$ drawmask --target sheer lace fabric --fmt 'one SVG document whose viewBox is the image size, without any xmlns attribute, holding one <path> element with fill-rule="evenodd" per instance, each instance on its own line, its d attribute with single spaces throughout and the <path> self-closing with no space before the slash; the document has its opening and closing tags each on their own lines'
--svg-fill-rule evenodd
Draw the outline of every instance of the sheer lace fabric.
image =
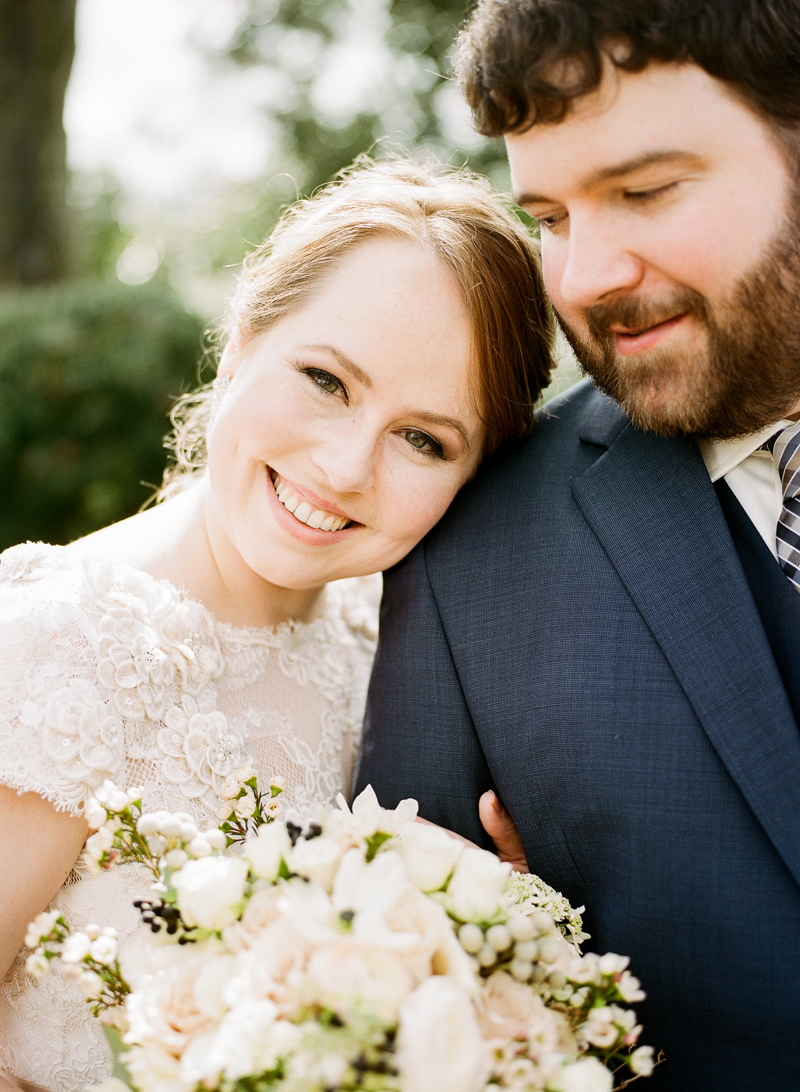
<svg viewBox="0 0 800 1092">
<path fill-rule="evenodd" d="M 309 623 L 287 623 L 270 630 L 220 624 L 205 608 L 176 589 L 126 565 L 99 558 L 83 558 L 63 548 L 27 543 L 0 556 L 0 782 L 21 792 L 33 791 L 75 815 L 105 779 L 142 787 L 144 808 L 187 812 L 199 826 L 216 825 L 221 786 L 231 772 L 249 761 L 264 779 L 278 774 L 286 780 L 285 803 L 290 815 L 306 821 L 350 784 L 376 635 L 380 578 L 342 581 L 327 586 L 323 616 Z M 21 956 L 0 988 L 0 1068 L 57 1092 L 73 1092 L 108 1076 L 111 1058 L 98 1023 L 90 1018 L 78 986 L 53 973 L 38 983 L 26 974 Z M 131 900 L 147 889 L 148 879 L 131 868 L 92 878 L 74 872 L 54 901 L 71 924 L 112 924 L 125 934 L 137 924 Z"/>
</svg>

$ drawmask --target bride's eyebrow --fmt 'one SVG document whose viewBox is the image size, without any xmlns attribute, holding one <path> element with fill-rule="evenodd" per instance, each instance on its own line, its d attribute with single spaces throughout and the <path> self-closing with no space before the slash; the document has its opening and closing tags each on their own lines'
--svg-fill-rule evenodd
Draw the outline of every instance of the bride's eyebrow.
<svg viewBox="0 0 800 1092">
<path fill-rule="evenodd" d="M 415 411 L 411 414 L 415 419 L 419 419 L 426 423 L 434 425 L 441 425 L 452 429 L 457 432 L 460 437 L 466 452 L 470 451 L 470 444 L 466 430 L 460 421 L 449 416 L 427 411 Z"/>
<path fill-rule="evenodd" d="M 318 351 L 327 353 L 333 356 L 337 361 L 339 365 L 358 381 L 367 388 L 372 388 L 372 382 L 369 376 L 350 358 L 335 346 L 323 344 L 300 345 L 300 349 Z"/>
</svg>

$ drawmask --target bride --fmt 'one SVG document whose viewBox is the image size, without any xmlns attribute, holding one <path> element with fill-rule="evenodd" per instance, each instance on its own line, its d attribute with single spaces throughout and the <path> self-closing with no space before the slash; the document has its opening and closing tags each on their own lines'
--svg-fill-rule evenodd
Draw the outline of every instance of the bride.
<svg viewBox="0 0 800 1092">
<path fill-rule="evenodd" d="M 379 572 L 402 559 L 437 522 L 485 455 L 531 427 L 533 404 L 549 376 L 552 325 L 539 276 L 535 245 L 486 184 L 462 172 L 432 170 L 408 163 L 365 164 L 315 197 L 290 208 L 268 241 L 247 260 L 231 308 L 216 382 L 177 414 L 174 466 L 158 506 L 65 547 L 27 543 L 4 552 L 0 567 L 0 980 L 0 1088 L 41 1086 L 54 1092 L 73 1092 L 108 1076 L 110 1055 L 76 985 L 53 974 L 37 983 L 25 973 L 22 946 L 27 922 L 51 903 L 74 922 L 136 926 L 130 893 L 142 879 L 125 869 L 91 878 L 77 864 L 88 831 L 81 808 L 105 779 L 141 786 L 145 809 L 180 811 L 200 828 L 217 824 L 228 777 L 245 764 L 284 781 L 286 808 L 304 820 L 349 787 L 376 635 Z M 520 853 L 511 822 L 491 793 L 480 811 L 502 854 Z"/>
</svg>

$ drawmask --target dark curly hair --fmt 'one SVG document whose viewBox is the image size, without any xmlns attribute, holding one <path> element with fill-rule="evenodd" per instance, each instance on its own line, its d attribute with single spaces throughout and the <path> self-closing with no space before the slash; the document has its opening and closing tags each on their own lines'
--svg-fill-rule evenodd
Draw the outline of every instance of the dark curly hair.
<svg viewBox="0 0 800 1092">
<path fill-rule="evenodd" d="M 800 123 L 800 0 L 481 0 L 459 38 L 456 54 L 456 71 L 479 131 L 488 136 L 524 131 L 539 122 L 558 122 L 565 117 L 573 100 L 597 89 L 602 77 L 604 56 L 628 73 L 642 71 L 649 62 L 693 62 L 721 81 L 773 126 L 785 133 Z"/>
</svg>

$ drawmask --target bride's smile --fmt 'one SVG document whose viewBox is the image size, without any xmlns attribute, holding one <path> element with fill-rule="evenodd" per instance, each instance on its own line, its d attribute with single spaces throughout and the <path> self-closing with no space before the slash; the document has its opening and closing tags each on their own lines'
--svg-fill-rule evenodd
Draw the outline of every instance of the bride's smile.
<svg viewBox="0 0 800 1092">
<path fill-rule="evenodd" d="M 311 495 L 311 490 L 307 487 L 303 488 L 283 478 L 275 471 L 269 468 L 269 480 L 273 486 L 273 492 L 279 502 L 294 518 L 292 523 L 286 521 L 284 524 L 291 533 L 299 534 L 299 530 L 292 525 L 298 522 L 306 528 L 306 532 L 313 530 L 322 531 L 322 535 L 311 536 L 305 535 L 299 540 L 317 544 L 326 545 L 333 540 L 331 536 L 343 530 L 362 526 L 354 521 L 335 504 Z"/>
</svg>

